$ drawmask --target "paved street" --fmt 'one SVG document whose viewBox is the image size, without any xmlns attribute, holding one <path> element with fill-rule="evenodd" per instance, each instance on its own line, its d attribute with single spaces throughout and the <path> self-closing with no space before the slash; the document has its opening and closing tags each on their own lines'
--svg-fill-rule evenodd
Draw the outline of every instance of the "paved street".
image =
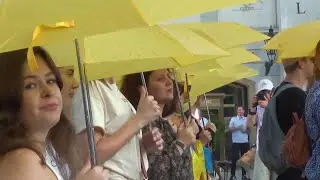
<svg viewBox="0 0 320 180">
<path fill-rule="evenodd" d="M 242 173 L 240 168 L 238 168 L 236 172 L 236 174 L 237 180 L 241 180 L 242 178 Z M 231 168 L 228 173 L 227 172 L 225 177 L 223 171 L 222 174 L 223 178 L 226 178 L 223 180 L 229 180 L 229 179 L 231 175 L 231 170 L 230 172 Z M 247 174 L 251 179 L 252 176 L 252 170 L 250 170 Z"/>
</svg>

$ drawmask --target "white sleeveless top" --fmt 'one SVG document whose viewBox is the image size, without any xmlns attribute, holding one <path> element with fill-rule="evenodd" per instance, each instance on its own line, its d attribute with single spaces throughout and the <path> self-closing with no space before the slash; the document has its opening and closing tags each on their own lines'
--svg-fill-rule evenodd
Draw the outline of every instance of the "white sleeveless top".
<svg viewBox="0 0 320 180">
<path fill-rule="evenodd" d="M 46 152 L 45 157 L 45 161 L 47 165 L 57 178 L 57 180 L 64 180 L 61 173 L 58 168 L 56 162 L 53 157 L 49 155 L 47 151 Z"/>
<path fill-rule="evenodd" d="M 125 124 L 136 112 L 129 101 L 125 98 L 119 90 L 116 84 L 112 84 L 98 80 L 90 82 L 89 88 L 93 119 L 93 125 L 102 129 L 108 134 L 112 134 Z M 110 175 L 109 179 L 123 179 L 142 180 L 142 174 L 140 156 L 140 143 L 141 133 L 138 133 L 109 160 L 104 163 L 104 167 L 110 170 Z M 80 87 L 73 100 L 73 118 L 75 122 L 76 132 L 79 133 L 86 128 L 84 113 L 83 102 Z M 144 163 L 147 170 L 148 163 L 146 155 L 145 153 L 143 156 Z"/>
</svg>

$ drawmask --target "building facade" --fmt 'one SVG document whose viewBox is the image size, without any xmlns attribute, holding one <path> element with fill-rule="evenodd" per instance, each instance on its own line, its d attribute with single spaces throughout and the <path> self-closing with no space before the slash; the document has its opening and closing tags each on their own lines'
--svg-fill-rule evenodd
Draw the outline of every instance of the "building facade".
<svg viewBox="0 0 320 180">
<path fill-rule="evenodd" d="M 271 25 L 276 33 L 278 32 L 291 27 L 316 20 L 320 20 L 320 10 L 317 9 L 320 7 L 320 0 L 300 0 L 296 1 L 288 0 L 258 0 L 257 3 L 248 5 L 242 5 L 228 8 L 217 11 L 205 13 L 168 22 L 165 24 L 172 23 L 201 22 L 237 22 L 251 27 L 263 33 L 267 33 Z M 219 88 L 213 90 L 207 94 L 210 118 L 218 127 L 218 132 L 215 139 L 215 148 L 218 159 L 231 159 L 229 154 L 231 141 L 227 131 L 227 126 L 231 117 L 236 115 L 236 107 L 240 105 L 245 107 L 247 109 L 250 105 L 251 98 L 256 94 L 255 88 L 255 84 L 262 79 L 270 79 L 276 87 L 283 81 L 285 74 L 282 65 L 276 63 L 272 65 L 270 71 L 267 76 L 266 73 L 265 62 L 270 61 L 265 50 L 262 49 L 265 43 L 262 42 L 251 44 L 245 47 L 259 57 L 262 61 L 245 64 L 249 67 L 256 70 L 260 73 L 256 76 L 234 82 Z M 208 116 L 205 104 L 203 104 L 202 108 L 204 116 Z M 255 133 L 250 135 L 250 142 L 255 143 Z"/>
</svg>

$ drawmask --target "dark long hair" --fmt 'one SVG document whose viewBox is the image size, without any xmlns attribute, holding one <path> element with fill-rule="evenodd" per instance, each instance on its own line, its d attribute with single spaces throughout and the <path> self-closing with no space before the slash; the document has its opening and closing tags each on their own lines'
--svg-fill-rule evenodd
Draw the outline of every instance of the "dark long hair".
<svg viewBox="0 0 320 180">
<path fill-rule="evenodd" d="M 139 88 L 143 86 L 143 85 L 140 73 L 135 73 L 137 74 L 133 74 L 127 75 L 124 77 L 121 89 L 121 91 L 123 94 L 133 106 L 135 108 L 137 108 L 138 104 L 139 104 L 140 96 Z M 144 76 L 147 84 L 148 84 L 149 78 L 152 72 L 153 71 L 147 71 L 149 72 L 144 72 Z"/>
<path fill-rule="evenodd" d="M 143 86 L 143 85 L 140 73 L 135 73 L 137 74 L 131 74 L 124 77 L 123 84 L 122 83 L 121 91 L 123 94 L 136 109 L 139 103 L 140 97 L 140 95 L 139 88 Z M 162 117 L 166 117 L 177 111 L 177 101 L 179 100 L 179 96 L 177 94 L 176 88 L 177 87 L 173 86 L 174 90 L 174 99 L 165 105 L 164 107 Z M 147 84 L 148 86 L 149 78 L 150 76 L 153 71 L 147 71 L 149 72 L 144 72 L 144 76 Z"/>
<path fill-rule="evenodd" d="M 23 69 L 26 62 L 27 53 L 27 49 L 13 51 L 0 54 L 0 118 L 0 157 L 11 151 L 22 148 L 26 148 L 35 152 L 41 159 L 41 163 L 45 166 L 45 161 L 44 154 L 36 147 L 35 142 L 28 139 L 26 135 L 28 130 L 25 126 L 20 117 L 22 101 L 23 77 Z M 75 135 L 75 131 L 72 124 L 63 113 L 61 115 L 59 122 L 49 131 L 46 144 L 51 144 L 56 152 L 55 154 L 51 148 L 48 149 L 48 153 L 56 160 L 59 169 L 65 179 L 70 179 L 68 171 L 65 167 L 67 163 L 71 169 L 72 177 L 76 166 L 76 157 L 74 149 Z M 44 60 L 55 76 L 60 90 L 63 88 L 62 80 L 58 70 L 49 54 L 41 47 L 34 47 L 33 50 L 35 55 L 40 57 Z"/>
</svg>

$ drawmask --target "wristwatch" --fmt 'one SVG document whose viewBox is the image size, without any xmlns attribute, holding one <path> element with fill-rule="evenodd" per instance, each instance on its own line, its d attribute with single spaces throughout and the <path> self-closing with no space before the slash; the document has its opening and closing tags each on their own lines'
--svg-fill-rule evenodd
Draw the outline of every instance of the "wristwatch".
<svg viewBox="0 0 320 180">
<path fill-rule="evenodd" d="M 176 145 L 182 149 L 183 149 L 183 152 L 186 148 L 186 145 L 180 141 L 178 140 L 176 140 L 175 143 Z"/>
</svg>

